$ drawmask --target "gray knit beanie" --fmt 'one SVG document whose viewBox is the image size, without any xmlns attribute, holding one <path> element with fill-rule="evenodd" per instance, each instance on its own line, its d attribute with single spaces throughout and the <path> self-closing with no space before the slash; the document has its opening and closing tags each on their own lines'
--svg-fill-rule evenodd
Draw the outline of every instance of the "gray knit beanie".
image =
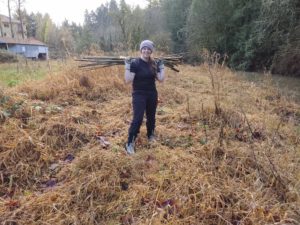
<svg viewBox="0 0 300 225">
<path fill-rule="evenodd" d="M 148 40 L 145 40 L 141 42 L 140 47 L 140 51 L 143 49 L 141 48 L 148 47 L 153 53 L 154 49 L 154 43 L 152 41 Z"/>
</svg>

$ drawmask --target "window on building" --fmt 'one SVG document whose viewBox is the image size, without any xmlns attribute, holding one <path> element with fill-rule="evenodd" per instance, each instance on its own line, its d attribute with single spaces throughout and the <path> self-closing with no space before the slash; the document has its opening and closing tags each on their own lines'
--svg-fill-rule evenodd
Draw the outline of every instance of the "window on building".
<svg viewBox="0 0 300 225">
<path fill-rule="evenodd" d="M 8 28 L 9 27 L 9 23 L 4 22 L 3 24 L 5 28 L 6 26 Z"/>
</svg>

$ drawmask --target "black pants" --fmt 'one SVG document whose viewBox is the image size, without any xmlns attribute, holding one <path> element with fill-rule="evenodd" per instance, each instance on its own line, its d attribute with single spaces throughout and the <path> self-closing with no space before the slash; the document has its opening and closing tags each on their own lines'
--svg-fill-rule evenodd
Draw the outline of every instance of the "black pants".
<svg viewBox="0 0 300 225">
<path fill-rule="evenodd" d="M 140 130 L 141 125 L 143 121 L 144 114 L 146 111 L 146 116 L 147 120 L 146 124 L 147 130 L 147 135 L 148 137 L 154 134 L 155 124 L 155 117 L 157 105 L 157 99 L 158 101 L 157 92 L 155 91 L 134 91 L 132 95 L 133 115 L 133 119 L 132 121 L 129 129 L 128 142 L 129 143 L 133 142 L 137 136 Z"/>
</svg>

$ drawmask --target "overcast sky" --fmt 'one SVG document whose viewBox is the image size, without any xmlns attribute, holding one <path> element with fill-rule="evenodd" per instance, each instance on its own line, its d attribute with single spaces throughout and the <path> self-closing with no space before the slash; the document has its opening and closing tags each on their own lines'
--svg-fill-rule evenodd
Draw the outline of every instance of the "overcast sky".
<svg viewBox="0 0 300 225">
<path fill-rule="evenodd" d="M 86 8 L 89 11 L 94 10 L 103 4 L 107 2 L 107 0 L 25 0 L 25 7 L 28 13 L 35 12 L 33 13 L 39 12 L 43 14 L 48 13 L 53 21 L 59 26 L 66 18 L 69 22 L 73 22 L 82 24 L 84 20 L 84 12 Z M 139 5 L 144 8 L 147 4 L 147 0 L 124 0 L 129 4 L 134 6 Z M 0 14 L 8 15 L 7 8 L 7 0 L 0 0 Z M 12 2 L 13 8 L 14 6 Z M 116 1 L 119 2 L 119 0 Z"/>
</svg>

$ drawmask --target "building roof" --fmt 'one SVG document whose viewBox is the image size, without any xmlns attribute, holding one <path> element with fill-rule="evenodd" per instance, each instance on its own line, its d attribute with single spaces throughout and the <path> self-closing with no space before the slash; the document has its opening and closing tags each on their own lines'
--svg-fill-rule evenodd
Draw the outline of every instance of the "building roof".
<svg viewBox="0 0 300 225">
<path fill-rule="evenodd" d="M 18 39 L 7 37 L 0 37 L 0 45 L 1 43 L 8 44 L 18 44 L 29 45 L 33 45 L 46 46 L 46 44 L 40 41 L 33 38 L 22 39 Z"/>
<path fill-rule="evenodd" d="M 8 17 L 4 15 L 0 14 L 0 20 L 1 22 L 5 22 L 9 23 L 9 17 Z M 20 24 L 20 21 L 12 18 L 12 20 L 11 18 L 12 23 L 16 23 Z"/>
</svg>

